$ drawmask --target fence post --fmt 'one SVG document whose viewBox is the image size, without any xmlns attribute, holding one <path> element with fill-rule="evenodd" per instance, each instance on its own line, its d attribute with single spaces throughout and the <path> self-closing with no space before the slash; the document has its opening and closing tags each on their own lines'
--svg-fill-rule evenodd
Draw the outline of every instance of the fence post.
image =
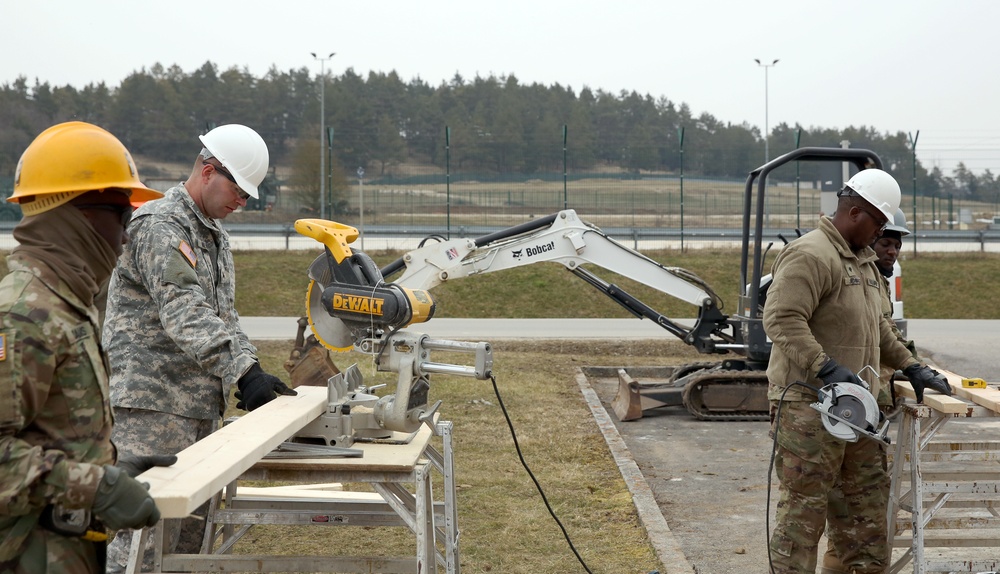
<svg viewBox="0 0 1000 574">
<path fill-rule="evenodd" d="M 680 243 L 682 254 L 684 251 L 684 186 L 684 148 L 683 150 L 684 134 L 685 129 L 683 126 L 678 129 L 679 139 L 680 163 L 680 173 L 679 177 L 680 187 Z"/>
<path fill-rule="evenodd" d="M 919 135 L 919 130 L 917 130 L 915 135 L 909 134 L 912 154 L 912 183 L 913 205 L 913 228 L 912 232 L 913 240 L 913 256 L 917 257 L 917 194 L 916 171 L 917 160 L 916 153 L 916 146 Z"/>
</svg>

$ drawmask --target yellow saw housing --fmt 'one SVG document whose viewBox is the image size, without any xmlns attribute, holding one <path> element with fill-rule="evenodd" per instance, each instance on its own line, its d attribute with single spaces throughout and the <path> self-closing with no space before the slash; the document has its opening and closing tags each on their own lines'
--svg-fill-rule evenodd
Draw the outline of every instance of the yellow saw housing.
<svg viewBox="0 0 1000 574">
<path fill-rule="evenodd" d="M 377 336 L 380 330 L 398 329 L 414 323 L 425 322 L 434 316 L 435 302 L 428 291 L 420 289 L 410 289 L 390 283 L 384 283 L 381 272 L 368 255 L 347 246 L 359 236 L 355 228 L 338 223 L 312 219 L 296 221 L 295 228 L 302 234 L 318 240 L 326 246 L 326 252 L 315 260 L 309 270 L 310 282 L 307 292 L 306 308 L 308 320 L 317 339 L 327 348 L 337 351 L 349 350 L 357 343 L 366 338 Z"/>
</svg>

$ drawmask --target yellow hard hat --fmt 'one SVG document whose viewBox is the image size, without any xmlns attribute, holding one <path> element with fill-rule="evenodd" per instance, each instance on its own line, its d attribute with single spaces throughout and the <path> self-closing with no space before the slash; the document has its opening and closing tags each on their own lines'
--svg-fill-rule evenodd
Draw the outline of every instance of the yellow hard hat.
<svg viewBox="0 0 1000 574">
<path fill-rule="evenodd" d="M 131 201 L 146 201 L 162 197 L 162 193 L 147 187 L 140 182 L 133 159 L 125 147 L 114 135 L 99 127 L 85 122 L 73 121 L 55 125 L 40 133 L 23 153 L 16 168 L 13 194 L 7 201 L 19 204 L 25 215 L 34 215 L 57 207 L 88 191 L 115 188 L 131 190 Z"/>
</svg>

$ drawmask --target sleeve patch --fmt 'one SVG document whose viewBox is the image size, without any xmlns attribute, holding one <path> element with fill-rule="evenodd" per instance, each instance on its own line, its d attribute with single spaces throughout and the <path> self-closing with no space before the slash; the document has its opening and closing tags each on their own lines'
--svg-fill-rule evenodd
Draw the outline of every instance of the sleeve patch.
<svg viewBox="0 0 1000 574">
<path fill-rule="evenodd" d="M 197 264 L 197 255 L 191 247 L 185 240 L 181 240 L 177 248 L 184 256 L 190 264 L 192 268 L 196 268 Z"/>
<path fill-rule="evenodd" d="M 7 357 L 7 338 L 6 334 L 0 334 L 0 361 L 6 361 Z"/>
</svg>

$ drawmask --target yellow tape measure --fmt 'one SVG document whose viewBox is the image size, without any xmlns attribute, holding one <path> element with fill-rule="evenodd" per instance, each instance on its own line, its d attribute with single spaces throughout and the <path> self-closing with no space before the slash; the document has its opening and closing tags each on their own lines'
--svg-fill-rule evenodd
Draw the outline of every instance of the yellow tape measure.
<svg viewBox="0 0 1000 574">
<path fill-rule="evenodd" d="M 963 388 L 987 388 L 987 384 L 986 381 L 980 378 L 963 378 L 961 382 Z"/>
</svg>

